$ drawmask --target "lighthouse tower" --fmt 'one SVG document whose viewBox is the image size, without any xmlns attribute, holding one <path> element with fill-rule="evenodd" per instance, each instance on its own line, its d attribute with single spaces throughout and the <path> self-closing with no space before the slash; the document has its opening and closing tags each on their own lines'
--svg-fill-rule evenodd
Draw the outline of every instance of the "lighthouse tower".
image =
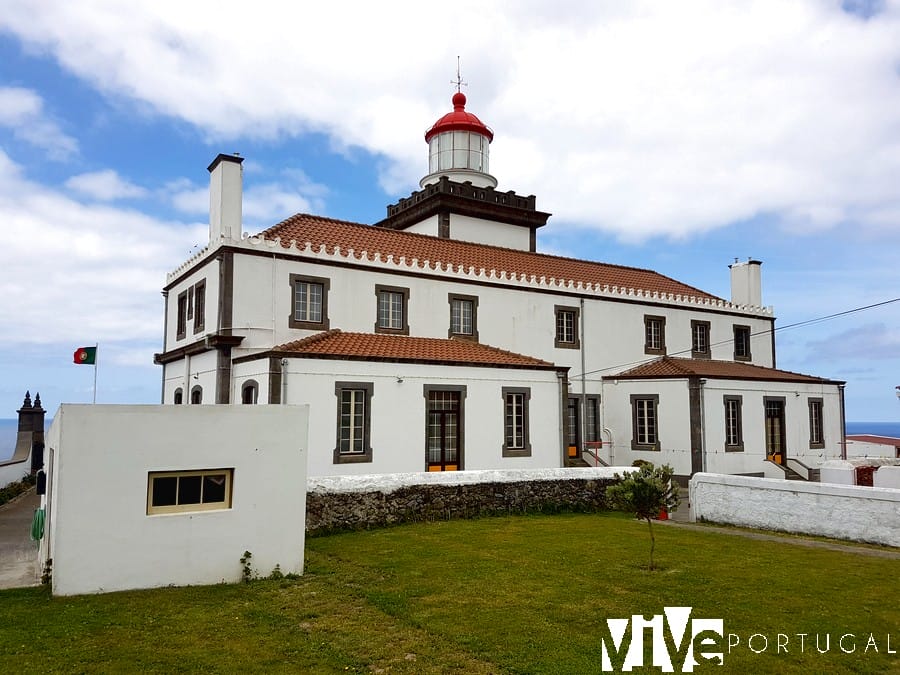
<svg viewBox="0 0 900 675">
<path fill-rule="evenodd" d="M 465 110 L 466 96 L 458 90 L 452 97 L 453 110 L 439 118 L 424 135 L 429 149 L 429 172 L 420 182 L 421 189 L 387 207 L 387 217 L 374 226 L 443 238 L 528 251 L 536 251 L 536 230 L 545 225 L 550 214 L 536 210 L 536 197 L 517 195 L 514 191 L 496 192 L 497 179 L 489 173 L 489 148 L 494 132 L 475 115 Z"/>
<path fill-rule="evenodd" d="M 497 186 L 497 181 L 489 172 L 489 147 L 494 134 L 477 116 L 465 110 L 466 96 L 458 90 L 452 98 L 453 110 L 440 118 L 424 135 L 429 147 L 429 172 L 420 182 L 420 187 L 437 182 L 442 175 L 459 182 L 470 182 L 473 186 L 483 188 Z"/>
</svg>

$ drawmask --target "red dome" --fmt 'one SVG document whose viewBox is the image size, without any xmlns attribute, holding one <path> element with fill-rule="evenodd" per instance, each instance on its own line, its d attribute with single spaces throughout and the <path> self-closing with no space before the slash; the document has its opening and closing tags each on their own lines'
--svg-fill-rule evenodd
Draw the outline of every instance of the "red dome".
<svg viewBox="0 0 900 675">
<path fill-rule="evenodd" d="M 426 132 L 425 137 L 426 142 L 439 133 L 450 131 L 468 131 L 478 133 L 487 137 L 489 141 L 493 141 L 493 132 L 473 114 L 465 111 L 466 98 L 463 93 L 458 92 L 451 98 L 454 108 L 453 112 L 448 113 L 443 116 Z"/>
</svg>

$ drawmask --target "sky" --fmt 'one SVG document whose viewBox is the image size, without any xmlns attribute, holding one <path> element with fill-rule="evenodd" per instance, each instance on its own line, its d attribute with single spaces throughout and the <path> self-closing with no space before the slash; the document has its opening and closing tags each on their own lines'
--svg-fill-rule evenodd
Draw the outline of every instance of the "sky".
<svg viewBox="0 0 900 675">
<path fill-rule="evenodd" d="M 845 381 L 848 421 L 900 420 L 900 301 L 900 220 L 900 0 L 638 1 L 356 2 L 313 3 L 137 0 L 111 1 L 0 0 L 0 317 L 0 418 L 14 417 L 26 390 L 39 391 L 48 412 L 64 402 L 91 402 L 95 369 L 71 362 L 75 348 L 99 343 L 98 403 L 159 403 L 161 371 L 151 360 L 162 344 L 162 288 L 168 273 L 208 241 L 208 165 L 218 153 L 240 152 L 244 161 L 244 230 L 253 234 L 299 211 L 370 224 L 385 217 L 385 206 L 410 193 L 427 170 L 426 129 L 449 109 L 459 56 L 468 107 L 495 131 L 490 167 L 501 189 L 536 195 L 539 209 L 554 214 L 537 239 L 541 251 L 655 270 L 726 299 L 730 298 L 729 262 L 751 258 L 763 261 L 763 303 L 775 307 L 778 368 Z M 877 307 L 787 329 L 796 324 L 880 303 Z"/>
</svg>

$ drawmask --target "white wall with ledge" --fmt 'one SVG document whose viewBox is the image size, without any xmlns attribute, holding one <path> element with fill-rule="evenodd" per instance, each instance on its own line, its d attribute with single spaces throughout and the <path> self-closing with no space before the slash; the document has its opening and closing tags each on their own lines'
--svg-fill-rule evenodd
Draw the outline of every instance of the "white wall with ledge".
<svg viewBox="0 0 900 675">
<path fill-rule="evenodd" d="M 57 412 L 47 438 L 45 461 L 49 486 L 42 500 L 47 515 L 45 533 L 39 552 L 41 566 L 52 558 L 52 593 L 66 595 L 158 587 L 240 581 L 242 571 L 240 559 L 245 550 L 252 553 L 252 566 L 265 576 L 278 564 L 284 573 L 303 573 L 308 413 L 306 406 L 210 406 L 63 405 Z M 231 471 L 230 503 L 222 508 L 150 514 L 151 472 L 201 471 L 205 470 Z"/>
<path fill-rule="evenodd" d="M 875 473 L 873 479 L 873 487 L 900 489 L 900 466 L 881 466 Z"/>
<path fill-rule="evenodd" d="M 837 538 L 900 547 L 900 489 L 851 486 L 700 473 L 691 478 L 689 491 L 693 519 L 747 527 Z"/>
</svg>

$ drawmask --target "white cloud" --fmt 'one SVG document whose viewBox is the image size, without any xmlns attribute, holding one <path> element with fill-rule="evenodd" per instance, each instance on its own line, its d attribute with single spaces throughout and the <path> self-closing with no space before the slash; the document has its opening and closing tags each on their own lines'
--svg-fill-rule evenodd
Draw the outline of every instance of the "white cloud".
<svg viewBox="0 0 900 675">
<path fill-rule="evenodd" d="M 16 137 L 45 150 L 51 159 L 60 160 L 65 159 L 78 151 L 78 144 L 75 139 L 65 134 L 54 121 L 49 118 L 45 112 L 42 98 L 32 90 L 18 87 L 0 87 L 0 125 L 11 129 Z"/>
<path fill-rule="evenodd" d="M 124 179 L 115 171 L 111 169 L 104 170 L 77 175 L 68 179 L 64 185 L 69 188 L 85 195 L 101 201 L 112 201 L 146 196 L 147 190 Z"/>
<path fill-rule="evenodd" d="M 403 193 L 425 172 L 422 130 L 446 110 L 456 53 L 463 54 L 463 76 L 469 83 L 470 107 L 497 131 L 491 165 L 502 186 L 538 194 L 560 219 L 638 240 L 653 234 L 684 236 L 764 213 L 778 213 L 790 227 L 822 229 L 853 219 L 864 227 L 899 227 L 885 215 L 900 211 L 896 177 L 900 172 L 900 133 L 895 122 L 900 103 L 900 4 L 871 3 L 765 0 L 751 4 L 701 0 L 690 3 L 568 3 L 563 11 L 556 2 L 457 3 L 451 13 L 444 6 L 398 3 L 387 16 L 382 5 L 338 2 L 301 7 L 263 1 L 254 4 L 251 22 L 243 6 L 201 3 L 134 2 L 125 13 L 114 3 L 84 3 L 9 1 L 0 25 L 52 53 L 67 68 L 104 91 L 189 122 L 219 139 L 247 135 L 271 138 L 313 130 L 327 134 L 337 149 L 359 146 L 384 156 L 381 185 Z"/>
<path fill-rule="evenodd" d="M 162 303 L 159 293 L 168 271 L 189 254 L 189 241 L 207 241 L 206 225 L 164 222 L 129 209 L 84 203 L 31 181 L 7 155 L 0 150 L 0 217 L 9 234 L 0 250 L 0 315 L 16 319 L 0 324 L 0 344 L 14 345 L 26 340 L 31 344 L 136 341 L 157 342 L 160 336 Z"/>
</svg>

